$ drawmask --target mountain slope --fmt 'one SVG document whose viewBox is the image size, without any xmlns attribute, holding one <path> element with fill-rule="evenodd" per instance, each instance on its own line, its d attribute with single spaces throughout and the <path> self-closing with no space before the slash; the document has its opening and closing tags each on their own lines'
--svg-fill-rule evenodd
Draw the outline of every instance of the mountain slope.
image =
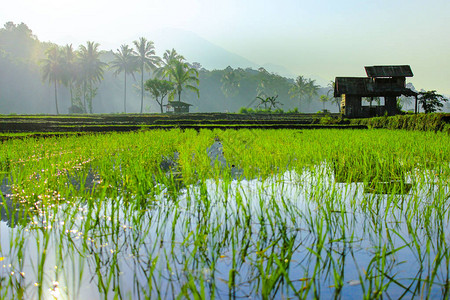
<svg viewBox="0 0 450 300">
<path fill-rule="evenodd" d="M 160 56 L 166 50 L 174 48 L 177 52 L 181 54 L 190 62 L 198 62 L 205 68 L 210 70 L 217 69 L 223 69 L 229 66 L 235 68 L 239 67 L 246 68 L 258 68 L 257 64 L 243 57 L 226 50 L 214 44 L 192 32 L 180 30 L 180 29 L 167 28 L 165 29 L 149 32 L 148 37 L 150 40 L 154 41 L 157 52 Z"/>
</svg>

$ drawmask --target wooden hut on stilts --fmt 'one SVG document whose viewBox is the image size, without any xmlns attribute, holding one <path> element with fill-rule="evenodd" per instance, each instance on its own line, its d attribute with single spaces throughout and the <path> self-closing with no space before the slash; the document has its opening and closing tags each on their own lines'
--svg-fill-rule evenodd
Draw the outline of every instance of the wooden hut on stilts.
<svg viewBox="0 0 450 300">
<path fill-rule="evenodd" d="M 365 66 L 367 77 L 336 77 L 335 82 L 334 97 L 341 97 L 341 112 L 345 117 L 354 118 L 369 117 L 387 115 L 391 116 L 400 113 L 397 104 L 397 97 L 402 95 L 410 97 L 415 96 L 415 112 L 417 113 L 417 93 L 406 87 L 406 77 L 412 77 L 413 73 L 409 65 L 400 65 L 396 66 Z M 383 105 L 372 106 L 372 103 L 375 98 L 384 100 Z M 370 99 L 370 106 L 365 106 L 361 105 L 363 98 Z"/>
</svg>

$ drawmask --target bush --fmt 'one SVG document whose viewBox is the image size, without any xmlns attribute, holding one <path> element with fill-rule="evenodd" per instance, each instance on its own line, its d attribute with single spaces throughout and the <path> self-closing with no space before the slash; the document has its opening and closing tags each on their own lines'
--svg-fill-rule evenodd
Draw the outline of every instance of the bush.
<svg viewBox="0 0 450 300">
<path fill-rule="evenodd" d="M 320 120 L 320 124 L 326 125 L 330 124 L 334 124 L 338 121 L 330 116 L 331 115 L 327 115 L 323 117 Z"/>
<path fill-rule="evenodd" d="M 450 114 L 440 113 L 433 113 L 429 114 L 421 114 L 403 115 L 399 115 L 388 117 L 388 116 L 363 119 L 354 119 L 350 120 L 350 124 L 357 125 L 364 125 L 370 128 L 402 129 L 410 130 L 431 131 L 448 131 L 450 127 Z"/>
</svg>

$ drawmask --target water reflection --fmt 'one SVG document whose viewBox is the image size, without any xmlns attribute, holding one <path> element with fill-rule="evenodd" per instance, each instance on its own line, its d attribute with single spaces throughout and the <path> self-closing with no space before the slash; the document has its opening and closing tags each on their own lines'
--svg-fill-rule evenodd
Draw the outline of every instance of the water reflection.
<svg viewBox="0 0 450 300">
<path fill-rule="evenodd" d="M 96 185 L 100 182 L 100 177 L 96 171 L 89 166 L 86 167 L 87 173 L 84 168 L 74 169 L 72 172 L 66 171 L 68 180 L 73 187 L 78 191 L 82 190 L 86 192 L 91 193 Z"/>
<path fill-rule="evenodd" d="M 0 186 L 1 194 L 0 208 L 1 220 L 6 223 L 8 227 L 14 228 L 19 224 L 24 226 L 30 221 L 29 214 L 29 209 L 28 204 L 20 204 L 17 200 L 13 200 L 11 193 L 11 189 L 9 179 L 5 176 L 2 181 Z"/>
<path fill-rule="evenodd" d="M 341 183 L 359 183 L 364 184 L 364 193 L 381 194 L 408 194 L 412 187 L 412 183 L 407 181 L 410 175 L 407 171 L 400 162 L 391 162 L 388 164 L 377 158 L 373 158 L 365 162 L 358 162 L 353 161 L 349 162 L 342 158 L 338 158 L 333 161 L 332 166 L 333 174 L 336 182 Z M 389 168 L 386 167 L 387 164 Z"/>
<path fill-rule="evenodd" d="M 170 197 L 164 184 L 151 195 L 149 202 L 136 201 L 130 196 L 111 199 L 87 199 L 80 204 L 79 199 L 72 199 L 66 203 L 47 207 L 40 216 L 32 216 L 32 222 L 21 233 L 24 241 L 2 249 L 3 256 L 12 269 L 29 274 L 25 278 L 26 294 L 45 298 L 58 283 L 59 292 L 68 298 L 146 298 L 240 298 L 245 297 L 268 298 L 351 298 L 449 297 L 448 284 L 450 259 L 448 209 L 438 209 L 448 206 L 448 186 L 438 186 L 431 190 L 422 191 L 418 185 L 410 186 L 408 193 L 367 194 L 363 183 L 337 183 L 333 170 L 325 165 L 311 171 L 305 171 L 301 174 L 292 171 L 264 180 L 207 180 L 195 185 L 179 187 Z M 32 290 L 36 282 L 43 287 L 41 291 Z M 13 287 L 7 286 L 6 293 L 13 294 Z M 10 231 L 11 239 L 16 232 Z"/>
</svg>

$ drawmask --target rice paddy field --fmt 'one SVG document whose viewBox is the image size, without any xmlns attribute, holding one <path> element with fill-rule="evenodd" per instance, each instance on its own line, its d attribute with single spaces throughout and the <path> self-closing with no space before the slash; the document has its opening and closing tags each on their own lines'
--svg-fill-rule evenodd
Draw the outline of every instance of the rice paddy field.
<svg viewBox="0 0 450 300">
<path fill-rule="evenodd" d="M 176 129 L 40 138 L 11 139 L 3 142 L 0 154 L 1 209 L 0 238 L 0 299 L 272 299 L 333 299 L 446 299 L 450 297 L 450 136 L 445 133 L 378 130 L 180 130 Z"/>
</svg>

